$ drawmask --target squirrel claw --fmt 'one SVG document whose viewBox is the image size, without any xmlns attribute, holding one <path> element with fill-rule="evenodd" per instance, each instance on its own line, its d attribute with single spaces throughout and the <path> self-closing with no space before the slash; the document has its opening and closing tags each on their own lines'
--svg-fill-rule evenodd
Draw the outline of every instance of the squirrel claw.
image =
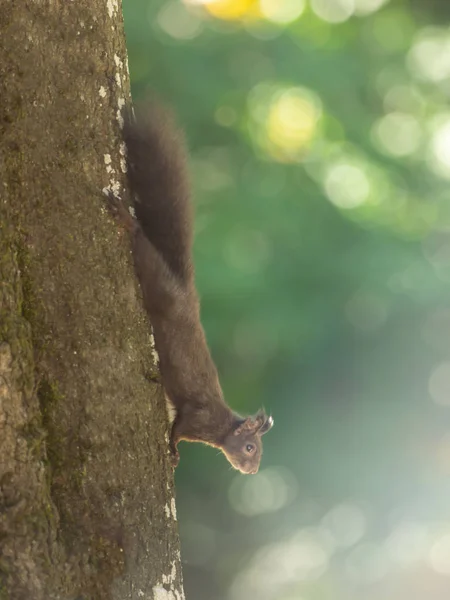
<svg viewBox="0 0 450 600">
<path fill-rule="evenodd" d="M 121 200 L 115 195 L 111 189 L 107 188 L 103 188 L 102 192 L 106 196 L 109 208 L 113 214 L 118 214 L 121 203 Z"/>
<path fill-rule="evenodd" d="M 103 192 L 106 197 L 107 204 L 109 209 L 113 216 L 117 218 L 128 231 L 135 233 L 138 229 L 138 225 L 136 220 L 132 214 L 126 209 L 120 197 L 116 195 L 113 191 L 108 188 L 103 188 Z"/>
</svg>

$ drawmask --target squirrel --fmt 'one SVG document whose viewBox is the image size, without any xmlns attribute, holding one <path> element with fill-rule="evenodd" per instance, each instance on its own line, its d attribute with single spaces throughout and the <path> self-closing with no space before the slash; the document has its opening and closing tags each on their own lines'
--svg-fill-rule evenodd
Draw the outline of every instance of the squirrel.
<svg viewBox="0 0 450 600">
<path fill-rule="evenodd" d="M 193 216 L 184 137 L 177 128 L 170 112 L 152 100 L 135 108 L 134 115 L 125 116 L 124 138 L 127 148 L 127 174 L 133 199 L 135 216 L 131 215 L 119 198 L 106 191 L 110 208 L 130 233 L 136 273 L 142 290 L 144 304 L 152 325 L 159 358 L 163 386 L 170 404 L 175 410 L 170 439 L 171 462 L 176 467 L 179 461 L 178 443 L 182 440 L 201 442 L 220 449 L 234 468 L 245 474 L 257 474 L 262 454 L 262 435 L 272 427 L 274 420 L 261 409 L 253 416 L 243 417 L 232 411 L 225 401 L 214 362 L 211 356 L 200 319 L 200 304 L 195 284 L 192 252 L 193 234 Z"/>
</svg>

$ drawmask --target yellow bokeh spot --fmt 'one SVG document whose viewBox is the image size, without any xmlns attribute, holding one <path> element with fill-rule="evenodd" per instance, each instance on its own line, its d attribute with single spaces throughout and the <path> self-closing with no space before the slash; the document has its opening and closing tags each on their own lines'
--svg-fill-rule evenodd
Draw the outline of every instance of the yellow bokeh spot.
<svg viewBox="0 0 450 600">
<path fill-rule="evenodd" d="M 296 20 L 304 11 L 306 4 L 306 0 L 259 0 L 260 9 L 263 17 L 269 21 L 280 24 L 286 24 Z"/>
<path fill-rule="evenodd" d="M 306 149 L 315 136 L 321 111 L 320 106 L 306 91 L 300 88 L 291 88 L 279 94 L 274 98 L 269 111 L 266 128 L 271 153 L 280 160 L 289 161 L 296 158 L 302 150 Z"/>
<path fill-rule="evenodd" d="M 208 12 L 215 17 L 226 20 L 239 20 L 245 18 L 250 18 L 259 16 L 259 5 L 257 0 L 213 0 L 205 3 L 205 7 Z"/>
</svg>

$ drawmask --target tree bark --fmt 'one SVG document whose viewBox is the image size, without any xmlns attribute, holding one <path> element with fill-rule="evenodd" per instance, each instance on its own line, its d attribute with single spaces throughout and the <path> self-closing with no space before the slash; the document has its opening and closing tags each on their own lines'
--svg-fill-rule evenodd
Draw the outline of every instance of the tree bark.
<svg viewBox="0 0 450 600">
<path fill-rule="evenodd" d="M 105 599 L 183 599 L 172 471 L 168 454 L 167 419 L 149 323 L 143 309 L 131 259 L 129 241 L 105 209 L 101 189 L 108 186 L 123 194 L 125 162 L 121 133 L 121 110 L 130 98 L 121 8 L 117 0 L 26 0 L 16 1 L 0 0 L 0 436 L 0 600 Z"/>
</svg>

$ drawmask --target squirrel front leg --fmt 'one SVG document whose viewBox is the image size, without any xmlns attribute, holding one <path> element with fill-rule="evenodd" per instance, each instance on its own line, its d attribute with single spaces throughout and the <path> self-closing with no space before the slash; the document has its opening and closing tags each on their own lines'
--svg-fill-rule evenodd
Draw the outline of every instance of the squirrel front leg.
<svg viewBox="0 0 450 600">
<path fill-rule="evenodd" d="M 170 448 L 172 456 L 172 463 L 175 468 L 178 465 L 180 457 L 177 447 L 179 442 L 182 440 L 194 441 L 198 439 L 196 437 L 193 433 L 191 419 L 193 418 L 191 413 L 188 410 L 187 414 L 182 408 L 181 410 L 177 410 L 175 418 L 172 425 L 170 440 Z"/>
<path fill-rule="evenodd" d="M 176 468 L 178 465 L 180 458 L 179 452 L 177 446 L 181 438 L 179 433 L 181 419 L 179 415 L 177 415 L 172 425 L 170 441 L 169 445 L 171 454 L 171 462 L 173 467 Z"/>
</svg>

